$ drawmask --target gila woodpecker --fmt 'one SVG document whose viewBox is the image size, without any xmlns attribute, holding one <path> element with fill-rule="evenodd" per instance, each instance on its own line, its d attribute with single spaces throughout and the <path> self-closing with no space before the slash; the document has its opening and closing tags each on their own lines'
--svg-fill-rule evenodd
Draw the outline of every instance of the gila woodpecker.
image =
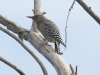
<svg viewBox="0 0 100 75">
<path fill-rule="evenodd" d="M 55 45 L 55 50 L 59 55 L 60 47 L 59 49 L 60 43 L 66 47 L 66 45 L 64 44 L 60 35 L 60 32 L 58 28 L 55 23 L 48 19 L 42 15 L 36 15 L 34 16 L 28 16 L 26 17 L 31 18 L 37 23 L 37 27 L 38 29 L 44 37 L 45 40 L 49 42 L 53 42 Z"/>
</svg>

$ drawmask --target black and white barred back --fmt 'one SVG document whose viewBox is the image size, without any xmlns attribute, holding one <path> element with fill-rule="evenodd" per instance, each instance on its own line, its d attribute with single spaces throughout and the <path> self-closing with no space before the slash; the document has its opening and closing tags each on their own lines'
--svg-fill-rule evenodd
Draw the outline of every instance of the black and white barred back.
<svg viewBox="0 0 100 75">
<path fill-rule="evenodd" d="M 38 28 L 43 35 L 45 39 L 46 39 L 51 42 L 55 42 L 58 41 L 56 42 L 60 43 L 66 47 L 66 46 L 62 40 L 61 36 L 60 35 L 60 31 L 56 25 L 50 20 L 46 20 L 42 22 L 38 25 L 41 27 Z M 53 41 L 51 41 L 51 40 L 52 40 Z"/>
</svg>

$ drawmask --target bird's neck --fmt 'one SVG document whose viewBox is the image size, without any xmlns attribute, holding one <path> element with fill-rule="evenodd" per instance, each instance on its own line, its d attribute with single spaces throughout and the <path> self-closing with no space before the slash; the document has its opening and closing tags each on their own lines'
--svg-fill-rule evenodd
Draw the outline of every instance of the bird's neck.
<svg viewBox="0 0 100 75">
<path fill-rule="evenodd" d="M 48 19 L 45 17 L 41 18 L 40 17 L 37 21 L 36 19 L 36 23 L 39 24 L 44 21 Z"/>
</svg>

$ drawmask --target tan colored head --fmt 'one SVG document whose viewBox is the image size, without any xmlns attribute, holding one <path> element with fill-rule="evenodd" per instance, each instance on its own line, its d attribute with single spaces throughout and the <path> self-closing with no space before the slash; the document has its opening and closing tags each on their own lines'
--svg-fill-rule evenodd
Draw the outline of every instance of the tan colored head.
<svg viewBox="0 0 100 75">
<path fill-rule="evenodd" d="M 45 19 L 47 18 L 42 15 L 36 15 L 34 16 L 28 16 L 26 17 L 31 18 L 37 23 L 39 23 L 45 20 L 47 20 Z"/>
</svg>

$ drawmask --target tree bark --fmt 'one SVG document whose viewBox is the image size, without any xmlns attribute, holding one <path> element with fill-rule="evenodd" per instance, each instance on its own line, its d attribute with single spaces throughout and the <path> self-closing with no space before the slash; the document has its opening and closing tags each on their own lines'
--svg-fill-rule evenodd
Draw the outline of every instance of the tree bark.
<svg viewBox="0 0 100 75">
<path fill-rule="evenodd" d="M 6 33 L 13 38 L 22 45 L 23 48 L 36 60 L 40 66 L 44 74 L 44 75 L 48 75 L 48 73 L 44 65 L 40 59 L 36 56 L 36 54 L 25 45 L 22 40 L 21 40 L 13 34 L 6 29 L 4 29 L 4 28 L 0 26 L 0 30 L 1 30 Z M 15 68 L 16 72 L 17 71 L 19 71 L 19 73 L 21 73 L 20 70 L 17 70 L 16 69 L 16 67 L 13 67 L 14 66 L 10 63 L 9 67 L 10 65 L 12 68 Z M 7 65 L 8 63 L 9 65 L 9 62 L 5 61 Z M 2 57 L 0 60 L 4 61 Z M 23 73 L 22 72 L 22 74 L 23 74 Z"/>
<path fill-rule="evenodd" d="M 40 9 L 41 4 L 41 0 L 34 0 L 34 10 L 32 10 L 34 15 L 41 14 Z M 31 31 L 37 32 L 38 33 L 37 25 L 34 20 L 33 22 L 32 20 L 32 24 Z"/>
<path fill-rule="evenodd" d="M 39 52 L 52 64 L 56 70 L 58 74 L 59 75 L 70 75 L 71 73 L 71 71 L 69 67 L 62 57 L 56 53 L 55 54 L 55 50 L 50 46 L 49 45 L 45 44 L 45 43 L 43 39 L 38 35 L 34 32 L 30 32 L 32 31 L 28 32 L 30 31 L 13 22 L 5 18 L 1 15 L 0 16 L 0 23 L 5 26 L 7 27 L 7 29 L 17 34 L 21 33 L 21 34 L 24 38 L 26 40 L 34 47 L 35 47 L 38 52 Z M 43 44 L 44 44 L 46 45 L 42 46 L 40 45 Z"/>
<path fill-rule="evenodd" d="M 52 65 L 55 69 L 58 75 L 74 75 L 72 66 L 71 69 L 69 67 L 65 61 L 61 56 L 56 53 L 55 52 L 55 51 L 52 47 L 45 43 L 45 41 L 37 34 L 37 30 L 38 29 L 34 30 L 34 26 L 35 26 L 34 22 L 32 23 L 33 25 L 32 24 L 33 29 L 32 31 L 32 27 L 30 31 L 13 22 L 7 19 L 1 15 L 0 16 L 0 23 L 5 26 L 7 27 L 7 29 L 17 34 L 21 34 L 19 35 L 23 36 L 23 38 L 29 42 L 33 47 L 47 59 Z M 34 14 L 44 14 L 40 12 L 40 5 L 41 3 L 40 2 L 42 1 L 38 0 L 34 0 Z M 42 45 L 44 46 L 41 46 Z"/>
</svg>

